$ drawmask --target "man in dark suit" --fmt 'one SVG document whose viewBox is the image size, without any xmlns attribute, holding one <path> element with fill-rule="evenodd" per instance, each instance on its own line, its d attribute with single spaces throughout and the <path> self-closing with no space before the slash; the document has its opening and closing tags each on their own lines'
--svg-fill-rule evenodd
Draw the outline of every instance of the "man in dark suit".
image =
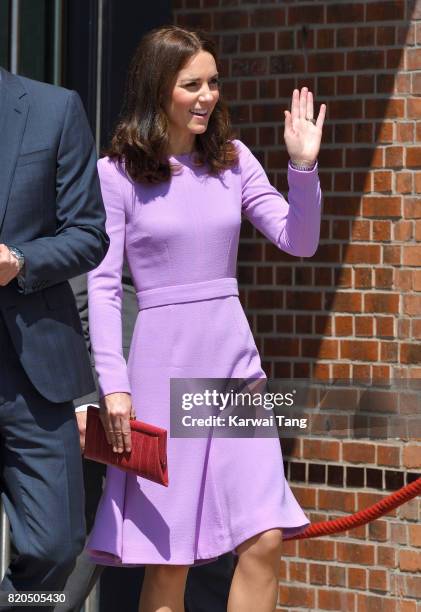
<svg viewBox="0 0 421 612">
<path fill-rule="evenodd" d="M 226 612 L 228 596 L 234 567 L 233 555 L 227 554 L 222 556 L 215 562 L 191 569 L 188 575 L 185 600 L 186 612 Z M 105 568 L 106 580 L 102 580 L 101 597 L 101 612 L 110 612 L 123 607 L 128 612 L 137 612 L 139 598 L 144 572 L 143 568 Z M 57 608 L 55 612 L 80 612 L 86 598 L 104 570 L 104 566 L 99 566 L 92 563 L 86 553 L 82 552 L 77 561 L 76 565 L 65 586 L 66 604 Z M 128 268 L 124 266 L 122 279 L 123 293 L 122 313 L 123 353 L 127 360 L 138 309 L 136 294 Z M 84 468 L 86 503 L 86 519 L 88 532 L 93 525 L 96 509 L 102 490 L 102 478 L 105 473 L 104 466 L 88 460 L 84 460 Z M 88 305 L 86 275 L 72 279 L 71 285 L 74 292 L 85 336 L 86 343 L 90 348 L 88 317 Z M 86 424 L 86 408 L 89 403 L 97 403 L 99 397 L 95 393 L 77 399 L 74 403 L 77 413 L 82 449 Z"/>
<path fill-rule="evenodd" d="M 1 591 L 61 591 L 84 542 L 83 483 L 78 433 L 72 400 L 89 392 L 94 388 L 89 359 L 74 298 L 67 280 L 97 266 L 108 249 L 108 238 L 105 232 L 105 217 L 96 169 L 96 156 L 92 137 L 80 99 L 75 92 L 12 75 L 0 68 L 0 442 L 1 496 L 10 521 L 15 554 L 1 583 Z M 18 609 L 5 603 L 0 609 Z"/>
</svg>

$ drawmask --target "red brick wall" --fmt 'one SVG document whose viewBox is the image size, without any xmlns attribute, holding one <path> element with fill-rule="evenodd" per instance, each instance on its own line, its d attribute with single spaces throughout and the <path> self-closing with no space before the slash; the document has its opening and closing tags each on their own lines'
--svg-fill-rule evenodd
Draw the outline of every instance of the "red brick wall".
<svg viewBox="0 0 421 612">
<path fill-rule="evenodd" d="M 396 376 L 421 377 L 421 26 L 421 1 L 386 1 L 173 0 L 175 24 L 208 30 L 216 38 L 222 58 L 223 93 L 230 103 L 237 134 L 258 156 L 273 183 L 287 196 L 286 168 L 288 159 L 283 138 L 283 109 L 289 108 L 292 90 L 306 85 L 314 92 L 317 112 L 322 101 L 328 105 L 318 168 L 325 201 L 320 246 L 312 259 L 297 260 L 278 251 L 245 222 L 238 261 L 242 296 L 269 377 L 325 377 L 386 379 Z M 286 544 L 280 586 L 279 607 L 285 610 L 374 610 L 420 612 L 421 588 L 421 506 L 417 499 L 376 522 L 340 536 Z M 421 467 L 420 449 L 413 442 L 373 441 L 350 442 L 300 439 L 288 455 L 288 476 L 294 491 L 313 522 L 359 510 L 417 476 Z"/>
</svg>

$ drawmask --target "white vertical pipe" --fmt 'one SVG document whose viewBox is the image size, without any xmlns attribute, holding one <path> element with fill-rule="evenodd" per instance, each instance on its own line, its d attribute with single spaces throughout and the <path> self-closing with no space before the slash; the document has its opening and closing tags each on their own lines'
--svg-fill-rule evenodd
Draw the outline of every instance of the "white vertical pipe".
<svg viewBox="0 0 421 612">
<path fill-rule="evenodd" d="M 93 588 L 90 594 L 85 603 L 84 608 L 84 612 L 99 612 L 100 608 L 99 607 L 100 599 L 99 594 L 100 596 L 99 589 L 99 580 Z"/>
<path fill-rule="evenodd" d="M 97 41 L 96 74 L 96 112 L 95 133 L 97 152 L 99 154 L 101 134 L 101 115 L 102 71 L 103 38 L 103 22 L 104 0 L 98 0 L 97 29 Z"/>
<path fill-rule="evenodd" d="M 10 539 L 9 522 L 3 506 L 1 504 L 0 525 L 0 579 L 2 579 L 9 564 L 10 560 Z"/>
<path fill-rule="evenodd" d="M 10 44 L 10 71 L 15 74 L 19 71 L 19 43 L 20 33 L 19 29 L 20 15 L 20 0 L 11 0 L 11 21 Z"/>
<path fill-rule="evenodd" d="M 95 129 L 95 135 L 97 154 L 99 155 L 101 135 L 101 104 L 102 82 L 102 64 L 103 42 L 103 24 L 104 0 L 98 0 L 97 25 L 97 43 L 96 66 L 96 106 Z M 89 596 L 86 601 L 82 612 L 99 612 L 100 595 L 99 588 L 99 581 L 94 586 Z"/>
<path fill-rule="evenodd" d="M 95 136 L 97 153 L 99 155 L 101 134 L 101 109 L 102 77 L 102 64 L 103 42 L 103 26 L 104 0 L 97 0 L 98 4 L 97 19 L 97 42 L 96 65 L 96 101 Z M 99 612 L 100 595 L 99 588 L 99 581 L 94 586 L 84 605 L 83 612 Z"/>
<path fill-rule="evenodd" d="M 10 54 L 10 71 L 15 74 L 19 71 L 19 43 L 20 33 L 19 29 L 20 21 L 20 0 L 11 0 L 11 19 L 10 42 L 9 52 Z M 10 539 L 9 522 L 3 506 L 1 504 L 0 517 L 0 572 L 2 578 L 10 562 Z"/>
<path fill-rule="evenodd" d="M 63 0 L 54 0 L 54 28 L 53 51 L 53 81 L 55 85 L 61 85 L 62 77 L 62 31 L 63 9 Z"/>
</svg>

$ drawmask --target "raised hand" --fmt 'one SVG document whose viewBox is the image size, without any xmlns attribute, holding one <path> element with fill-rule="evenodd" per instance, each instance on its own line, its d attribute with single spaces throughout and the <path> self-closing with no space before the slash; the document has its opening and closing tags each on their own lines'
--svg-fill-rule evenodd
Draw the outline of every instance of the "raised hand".
<svg viewBox="0 0 421 612">
<path fill-rule="evenodd" d="M 291 112 L 287 110 L 284 111 L 285 119 L 284 140 L 290 157 L 292 161 L 312 164 L 317 158 L 320 148 L 322 133 L 322 129 L 326 112 L 326 105 L 322 104 L 315 124 L 309 120 L 314 120 L 313 93 L 303 86 L 300 93 L 298 89 L 293 90 L 291 105 Z"/>
</svg>

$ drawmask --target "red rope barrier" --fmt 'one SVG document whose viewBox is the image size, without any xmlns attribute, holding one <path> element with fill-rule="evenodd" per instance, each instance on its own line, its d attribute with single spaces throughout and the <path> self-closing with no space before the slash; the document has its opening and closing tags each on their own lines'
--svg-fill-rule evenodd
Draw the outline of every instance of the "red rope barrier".
<svg viewBox="0 0 421 612">
<path fill-rule="evenodd" d="M 354 514 L 332 520 L 315 523 L 310 525 L 302 532 L 294 536 L 283 538 L 286 540 L 295 540 L 322 536 L 340 532 L 355 528 L 377 519 L 390 511 L 421 494 L 421 476 L 418 479 L 386 497 L 368 508 L 360 511 Z"/>
</svg>

